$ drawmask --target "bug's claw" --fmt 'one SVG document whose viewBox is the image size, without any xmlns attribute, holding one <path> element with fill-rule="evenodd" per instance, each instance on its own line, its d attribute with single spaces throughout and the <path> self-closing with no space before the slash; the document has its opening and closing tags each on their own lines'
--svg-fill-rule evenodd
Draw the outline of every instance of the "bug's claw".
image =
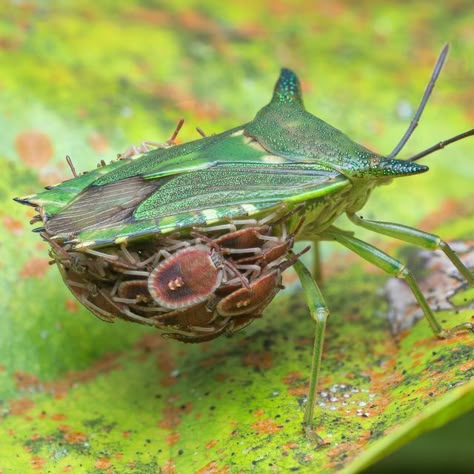
<svg viewBox="0 0 474 474">
<path fill-rule="evenodd" d="M 474 323 L 467 322 L 462 324 L 461 324 L 447 330 L 443 330 L 442 332 L 438 334 L 438 337 L 442 339 L 446 339 L 452 337 L 456 335 L 460 332 L 469 332 L 474 333 Z"/>
<path fill-rule="evenodd" d="M 317 445 L 317 447 L 325 447 L 330 445 L 331 444 L 327 442 L 322 439 L 316 432 L 313 426 L 305 424 L 304 425 L 304 430 L 306 437 Z"/>
</svg>

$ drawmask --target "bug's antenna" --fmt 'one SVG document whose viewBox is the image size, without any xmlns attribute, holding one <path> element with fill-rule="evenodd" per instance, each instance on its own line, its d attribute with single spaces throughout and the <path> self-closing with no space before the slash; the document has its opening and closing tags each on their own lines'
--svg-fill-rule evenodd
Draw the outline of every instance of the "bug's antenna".
<svg viewBox="0 0 474 474">
<path fill-rule="evenodd" d="M 388 156 L 388 158 L 394 158 L 399 153 L 413 133 L 418 124 L 425 107 L 434 87 L 443 66 L 449 50 L 449 44 L 445 44 L 439 56 L 430 79 L 418 108 L 410 124 L 404 135 L 398 144 Z"/>
<path fill-rule="evenodd" d="M 66 155 L 66 161 L 69 166 L 70 169 L 72 173 L 74 178 L 78 176 L 78 175 L 75 168 L 73 163 L 72 160 L 69 155 Z"/>
<path fill-rule="evenodd" d="M 440 142 L 421 152 L 420 152 L 413 156 L 407 159 L 407 161 L 417 161 L 425 156 L 430 154 L 443 148 L 450 144 L 470 136 L 474 136 L 474 129 L 470 129 L 470 130 L 455 136 L 449 139 Z"/>
</svg>

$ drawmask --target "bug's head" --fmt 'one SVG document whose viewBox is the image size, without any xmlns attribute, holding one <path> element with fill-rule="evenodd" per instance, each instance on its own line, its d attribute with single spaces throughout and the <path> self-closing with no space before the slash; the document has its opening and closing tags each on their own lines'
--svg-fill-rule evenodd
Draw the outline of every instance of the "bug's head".
<svg viewBox="0 0 474 474">
<path fill-rule="evenodd" d="M 429 170 L 428 166 L 409 161 L 373 155 L 357 162 L 357 166 L 350 175 L 351 178 L 362 179 L 374 178 L 382 183 L 390 180 L 393 178 L 419 174 Z"/>
</svg>

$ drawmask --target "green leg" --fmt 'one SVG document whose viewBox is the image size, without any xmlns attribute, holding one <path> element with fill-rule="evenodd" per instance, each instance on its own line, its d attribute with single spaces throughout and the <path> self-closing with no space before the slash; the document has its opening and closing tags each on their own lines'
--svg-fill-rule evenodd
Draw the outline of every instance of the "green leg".
<svg viewBox="0 0 474 474">
<path fill-rule="evenodd" d="M 312 246 L 313 254 L 313 276 L 318 286 L 322 286 L 323 284 L 322 263 L 321 256 L 320 241 L 314 241 Z"/>
<path fill-rule="evenodd" d="M 366 242 L 360 240 L 332 226 L 324 235 L 324 238 L 335 240 L 386 272 L 396 277 L 404 278 L 412 291 L 431 327 L 434 333 L 441 338 L 445 338 L 459 330 L 473 330 L 473 324 L 467 323 L 445 331 L 436 319 L 412 274 L 402 263 Z"/>
<path fill-rule="evenodd" d="M 308 437 L 318 442 L 318 444 L 323 444 L 322 440 L 314 431 L 313 426 L 314 408 L 323 348 L 324 336 L 326 323 L 329 313 L 326 303 L 320 290 L 307 268 L 299 260 L 294 263 L 294 268 L 301 282 L 303 288 L 306 301 L 312 318 L 316 324 L 315 336 L 313 349 L 311 369 L 309 390 L 303 423 L 305 431 Z"/>
<path fill-rule="evenodd" d="M 347 214 L 350 220 L 355 224 L 362 227 L 377 233 L 389 236 L 415 245 L 430 250 L 442 250 L 449 259 L 458 270 L 464 278 L 471 286 L 474 285 L 474 276 L 470 271 L 460 260 L 456 254 L 446 242 L 442 240 L 436 235 L 419 230 L 411 227 L 393 223 L 368 220 L 363 219 L 354 214 Z"/>
</svg>

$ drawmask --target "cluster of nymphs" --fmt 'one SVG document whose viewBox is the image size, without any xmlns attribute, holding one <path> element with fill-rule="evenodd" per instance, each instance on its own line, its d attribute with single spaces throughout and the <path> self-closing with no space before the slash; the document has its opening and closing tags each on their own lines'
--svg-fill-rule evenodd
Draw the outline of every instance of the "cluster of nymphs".
<svg viewBox="0 0 474 474">
<path fill-rule="evenodd" d="M 61 245 L 42 235 L 52 246 L 50 255 L 58 266 L 65 282 L 80 302 L 101 319 L 112 321 L 117 317 L 130 321 L 154 326 L 166 331 L 164 335 L 186 342 L 202 342 L 243 328 L 261 315 L 264 309 L 282 287 L 281 273 L 294 263 L 299 256 L 291 253 L 297 229 L 289 234 L 286 223 L 288 216 L 277 219 L 272 215 L 261 220 L 234 221 L 218 226 L 197 229 L 184 235 L 176 234 L 106 248 L 74 250 L 69 244 Z"/>
</svg>

